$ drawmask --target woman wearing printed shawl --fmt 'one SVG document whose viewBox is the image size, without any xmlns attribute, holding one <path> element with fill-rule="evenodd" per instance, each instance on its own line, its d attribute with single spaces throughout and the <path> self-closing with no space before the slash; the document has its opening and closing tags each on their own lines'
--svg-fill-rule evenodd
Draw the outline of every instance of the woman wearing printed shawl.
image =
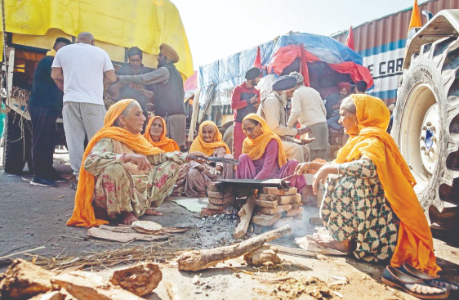
<svg viewBox="0 0 459 300">
<path fill-rule="evenodd" d="M 322 221 L 330 233 L 330 237 L 315 235 L 314 240 L 319 244 L 353 254 L 356 258 L 371 262 L 376 262 L 390 259 L 390 264 L 383 273 L 383 281 L 392 286 L 398 287 L 417 297 L 425 299 L 444 299 L 449 295 L 448 289 L 456 288 L 435 276 L 441 270 L 436 263 L 431 232 L 423 210 L 414 191 L 415 180 L 392 138 L 386 131 L 389 122 L 390 112 L 382 100 L 366 95 L 352 95 L 342 101 L 340 109 L 340 121 L 350 138 L 339 152 L 335 161 L 331 164 L 311 163 L 300 164 L 296 169 L 299 174 L 304 173 L 310 168 L 318 170 L 314 177 L 313 190 L 316 194 L 319 182 L 324 182 L 329 174 L 336 174 L 329 177 L 320 211 Z M 423 275 L 429 277 L 431 281 L 420 279 Z"/>
<path fill-rule="evenodd" d="M 226 163 L 207 163 L 209 162 L 200 163 L 196 161 L 191 161 L 189 164 L 189 170 L 186 179 L 185 187 L 184 191 L 187 196 L 192 197 L 205 197 L 205 193 L 209 184 L 218 179 L 230 179 L 234 178 L 234 166 Z M 211 121 L 203 121 L 199 127 L 199 131 L 198 135 L 193 142 L 190 148 L 190 154 L 198 153 L 204 157 L 233 158 L 227 145 L 223 142 L 221 133 L 215 123 Z"/>
<path fill-rule="evenodd" d="M 185 155 L 178 152 L 168 153 L 151 145 L 140 133 L 142 131 L 145 118 L 137 101 L 130 99 L 118 101 L 109 108 L 104 120 L 104 126 L 90 141 L 84 154 L 83 161 L 80 171 L 80 181 L 75 198 L 75 205 L 72 217 L 68 221 L 67 225 L 89 227 L 107 224 L 109 219 L 115 219 L 125 224 L 130 224 L 144 214 L 161 215 L 150 207 L 158 207 L 170 193 L 177 177 L 180 164 L 184 163 Z"/>
<path fill-rule="evenodd" d="M 243 119 L 242 126 L 243 131 L 246 136 L 243 142 L 242 154 L 239 158 L 240 163 L 237 168 L 237 172 L 236 177 L 240 179 L 261 179 L 283 178 L 294 174 L 299 161 L 293 160 L 287 161 L 286 155 L 283 146 L 279 137 L 273 133 L 264 119 L 260 116 L 256 114 L 249 114 Z M 306 186 L 306 182 L 304 176 L 300 175 L 295 175 L 289 179 L 291 186 L 296 187 L 300 194 Z"/>
</svg>

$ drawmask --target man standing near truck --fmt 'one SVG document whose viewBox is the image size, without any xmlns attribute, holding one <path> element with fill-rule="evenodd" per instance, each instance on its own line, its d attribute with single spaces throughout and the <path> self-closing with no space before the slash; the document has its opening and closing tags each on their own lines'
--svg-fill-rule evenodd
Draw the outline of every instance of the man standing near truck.
<svg viewBox="0 0 459 300">
<path fill-rule="evenodd" d="M 56 53 L 63 47 L 71 44 L 71 41 L 62 37 L 56 39 L 52 50 L 47 52 L 45 57 L 40 60 L 34 73 L 31 96 L 28 104 L 32 125 L 32 157 L 34 168 L 34 176 L 31 182 L 32 185 L 45 186 L 57 186 L 56 182 L 62 181 L 66 181 L 64 177 L 59 176 L 53 166 L 53 157 L 56 141 L 56 121 L 58 117 L 62 112 L 63 102 L 63 93 L 57 86 L 51 77 L 51 67 Z"/>
<path fill-rule="evenodd" d="M 169 137 L 176 141 L 182 151 L 185 151 L 186 129 L 186 118 L 184 102 L 184 96 L 183 79 L 174 64 L 179 61 L 179 56 L 175 50 L 164 42 L 160 47 L 160 52 L 158 58 L 158 69 L 144 74 L 125 76 L 118 76 L 119 83 L 124 84 L 129 84 L 146 85 L 155 84 L 154 89 L 154 94 L 155 115 L 163 117 L 166 121 L 167 133 Z"/>
<path fill-rule="evenodd" d="M 245 75 L 246 81 L 240 85 L 235 87 L 232 93 L 231 107 L 234 111 L 234 123 L 233 146 L 233 155 L 236 159 L 242 154 L 242 146 L 245 136 L 242 130 L 242 121 L 244 117 L 251 113 L 256 113 L 260 100 L 260 91 L 254 87 L 259 83 L 261 73 L 260 69 L 253 67 L 247 71 Z"/>
<path fill-rule="evenodd" d="M 63 122 L 67 145 L 69 152 L 71 166 L 76 177 L 76 181 L 72 183 L 71 187 L 77 189 L 78 177 L 83 157 L 85 136 L 89 141 L 103 126 L 103 122 L 106 110 L 103 98 L 104 82 L 112 82 L 116 81 L 116 77 L 113 65 L 107 53 L 103 50 L 95 46 L 95 40 L 92 34 L 88 32 L 83 32 L 78 35 L 77 43 L 66 47 L 60 50 L 57 54 L 52 65 L 52 71 L 51 75 L 59 88 L 64 91 Z"/>
</svg>

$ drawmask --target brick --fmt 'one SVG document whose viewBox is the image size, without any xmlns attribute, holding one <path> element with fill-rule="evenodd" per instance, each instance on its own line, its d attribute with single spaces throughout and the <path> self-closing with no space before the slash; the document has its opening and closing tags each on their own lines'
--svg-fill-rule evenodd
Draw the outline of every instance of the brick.
<svg viewBox="0 0 459 300">
<path fill-rule="evenodd" d="M 212 198 L 212 197 L 208 199 L 210 203 L 215 204 L 213 205 L 227 206 L 232 203 L 236 201 L 236 198 L 233 196 L 228 196 L 230 197 L 220 198 Z"/>
<path fill-rule="evenodd" d="M 279 196 L 278 203 L 282 205 L 282 204 L 299 203 L 301 202 L 301 195 L 299 194 L 295 194 L 293 195 Z"/>
<path fill-rule="evenodd" d="M 303 206 L 304 205 L 300 202 L 301 203 L 293 203 L 289 205 L 292 205 L 292 209 L 296 209 Z"/>
<path fill-rule="evenodd" d="M 277 208 L 278 205 L 276 201 L 268 201 L 256 199 L 255 201 L 256 205 L 261 207 L 268 208 Z"/>
<path fill-rule="evenodd" d="M 281 205 L 276 208 L 262 208 L 260 211 L 261 214 L 265 214 L 272 215 L 284 212 L 292 209 L 292 206 L 288 204 L 284 205 Z"/>
<path fill-rule="evenodd" d="M 208 187 L 207 190 L 207 191 L 218 192 L 223 192 L 224 190 L 223 183 L 221 181 L 217 181 L 215 182 L 211 182 Z"/>
<path fill-rule="evenodd" d="M 299 208 L 287 211 L 283 214 L 288 217 L 293 216 L 300 214 L 302 214 L 304 210 L 304 208 L 303 207 L 299 207 Z"/>
<path fill-rule="evenodd" d="M 265 194 L 259 194 L 258 196 L 260 200 L 269 201 L 277 201 L 279 200 L 279 196 L 275 195 Z"/>
<path fill-rule="evenodd" d="M 223 208 L 218 210 L 214 210 L 206 208 L 202 208 L 201 211 L 201 217 L 206 216 L 212 216 L 218 214 L 222 214 L 224 213 L 224 209 Z"/>
<path fill-rule="evenodd" d="M 210 203 L 207 206 L 207 208 L 213 210 L 217 210 L 224 209 L 225 207 L 225 205 L 217 205 Z"/>
<path fill-rule="evenodd" d="M 252 222 L 257 225 L 264 226 L 271 226 L 281 218 L 281 213 L 273 215 L 258 214 L 252 218 Z"/>
<path fill-rule="evenodd" d="M 230 196 L 234 196 L 234 194 L 233 190 L 228 190 L 224 192 L 219 192 L 207 191 L 207 196 L 213 198 L 221 198 L 219 199 L 225 198 Z"/>
<path fill-rule="evenodd" d="M 291 187 L 288 191 L 282 190 L 284 189 L 279 189 L 275 187 L 264 187 L 263 189 L 263 193 L 266 194 L 282 196 L 285 195 L 290 195 L 295 194 L 297 193 L 297 189 L 295 187 Z"/>
</svg>

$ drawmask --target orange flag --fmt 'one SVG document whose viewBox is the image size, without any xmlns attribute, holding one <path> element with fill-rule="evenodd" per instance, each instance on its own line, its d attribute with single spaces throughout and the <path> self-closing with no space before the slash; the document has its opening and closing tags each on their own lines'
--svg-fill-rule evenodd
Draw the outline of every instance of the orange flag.
<svg viewBox="0 0 459 300">
<path fill-rule="evenodd" d="M 417 0 L 415 0 L 414 3 L 409 27 L 408 32 L 414 27 L 422 27 L 421 13 L 420 12 L 418 5 Z"/>
<path fill-rule="evenodd" d="M 346 40 L 345 43 L 346 46 L 353 50 L 355 50 L 354 44 L 354 40 L 352 26 L 351 26 Z"/>
</svg>

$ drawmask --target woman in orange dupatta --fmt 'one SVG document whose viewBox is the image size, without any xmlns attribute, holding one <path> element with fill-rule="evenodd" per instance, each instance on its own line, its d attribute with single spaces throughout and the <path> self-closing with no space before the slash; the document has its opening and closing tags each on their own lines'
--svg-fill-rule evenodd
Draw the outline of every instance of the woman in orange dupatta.
<svg viewBox="0 0 459 300">
<path fill-rule="evenodd" d="M 386 131 L 390 118 L 390 112 L 382 100 L 366 95 L 353 95 L 343 100 L 340 109 L 340 121 L 350 138 L 337 155 L 333 164 L 307 163 L 297 166 L 297 172 L 303 173 L 310 168 L 318 170 L 314 178 L 313 190 L 316 194 L 319 182 L 324 182 L 329 174 L 333 174 L 328 183 L 320 211 L 323 222 L 331 234 L 330 238 L 315 235 L 315 242 L 340 250 L 353 253 L 356 258 L 376 262 L 390 259 L 390 265 L 395 268 L 408 264 L 423 272 L 434 276 L 441 270 L 436 263 L 431 232 L 422 208 L 413 189 L 416 182 L 392 138 Z"/>
<path fill-rule="evenodd" d="M 189 165 L 190 167 L 186 179 L 185 187 L 184 191 L 187 196 L 192 197 L 205 197 L 207 188 L 210 183 L 219 179 L 230 179 L 234 178 L 234 166 L 226 163 L 214 163 L 191 161 Z M 190 148 L 190 154 L 197 154 L 203 157 L 215 157 L 232 159 L 233 157 L 230 153 L 229 147 L 223 142 L 221 133 L 215 123 L 211 121 L 205 121 L 200 124 L 198 135 L 193 142 Z"/>
<path fill-rule="evenodd" d="M 183 154 L 173 153 L 165 153 L 160 149 L 152 146 L 140 133 L 142 131 L 145 118 L 137 101 L 130 99 L 122 100 L 111 106 L 105 117 L 104 126 L 90 141 L 85 151 L 80 172 L 80 181 L 75 198 L 75 205 L 72 217 L 68 221 L 67 225 L 89 227 L 107 224 L 109 219 L 116 219 L 125 224 L 130 224 L 144 214 L 159 214 L 150 208 L 159 206 L 171 191 L 178 173 L 179 165 L 184 162 Z"/>
<path fill-rule="evenodd" d="M 242 155 L 239 156 L 240 163 L 237 168 L 236 177 L 240 179 L 250 179 L 263 180 L 261 179 L 284 178 L 293 175 L 298 164 L 297 160 L 287 160 L 284 148 L 279 137 L 271 131 L 270 127 L 262 117 L 256 114 L 249 114 L 243 120 L 242 125 L 242 129 L 246 137 L 243 142 Z M 302 193 L 307 184 L 303 175 L 294 175 L 289 180 L 291 186 L 296 187 L 299 193 Z"/>
<path fill-rule="evenodd" d="M 166 137 L 167 130 L 165 121 L 162 117 L 158 116 L 154 116 L 154 117 L 150 119 L 146 127 L 145 132 L 143 136 L 155 147 L 159 148 L 165 152 L 169 152 L 180 151 L 178 144 L 172 139 Z"/>
</svg>

